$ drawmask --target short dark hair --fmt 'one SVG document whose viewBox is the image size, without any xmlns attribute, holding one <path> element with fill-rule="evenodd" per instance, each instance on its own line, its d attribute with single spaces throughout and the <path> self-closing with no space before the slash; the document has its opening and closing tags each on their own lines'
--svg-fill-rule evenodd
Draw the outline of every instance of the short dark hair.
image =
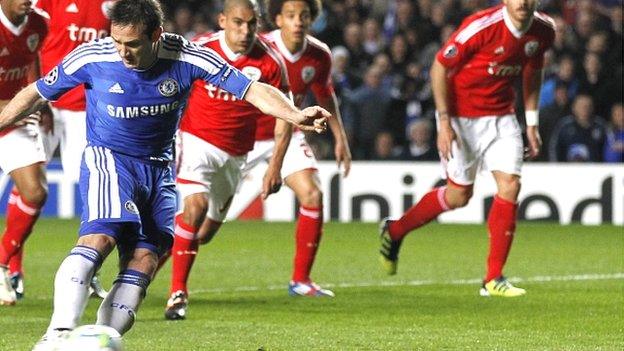
<svg viewBox="0 0 624 351">
<path fill-rule="evenodd" d="M 117 0 L 110 11 L 109 16 L 112 24 L 124 26 L 127 25 L 144 25 L 144 32 L 148 37 L 158 28 L 162 26 L 164 17 L 160 3 L 156 0 Z"/>
<path fill-rule="evenodd" d="M 290 1 L 301 1 L 305 2 L 308 6 L 311 13 L 312 21 L 316 20 L 322 8 L 321 0 L 265 0 L 265 6 L 267 10 L 268 15 L 268 19 L 271 23 L 272 26 L 276 27 L 275 21 L 277 16 L 281 13 L 282 9 L 284 3 Z"/>
</svg>

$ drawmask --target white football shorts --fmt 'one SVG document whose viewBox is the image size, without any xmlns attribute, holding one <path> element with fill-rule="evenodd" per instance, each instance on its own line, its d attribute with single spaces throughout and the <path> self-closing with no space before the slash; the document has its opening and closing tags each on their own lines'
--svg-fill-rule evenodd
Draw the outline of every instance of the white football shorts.
<svg viewBox="0 0 624 351">
<path fill-rule="evenodd" d="M 447 177 L 454 183 L 467 186 L 472 185 L 479 170 L 490 171 L 499 171 L 509 174 L 520 175 L 523 161 L 523 145 L 520 126 L 515 115 L 511 114 L 502 116 L 491 116 L 475 118 L 457 117 L 451 118 L 451 124 L 457 136 L 457 141 L 453 142 L 452 147 L 453 157 L 446 161 L 442 161 Z"/>
<path fill-rule="evenodd" d="M 62 109 L 52 108 L 52 112 L 54 117 L 54 134 L 45 134 L 44 143 L 48 160 L 51 159 L 57 147 L 60 147 L 60 153 L 64 176 L 77 182 L 79 179 L 80 168 L 82 160 L 82 155 L 87 144 L 86 137 L 86 111 L 74 111 Z"/>
<path fill-rule="evenodd" d="M 223 222 L 226 216 L 233 197 L 242 178 L 242 170 L 245 165 L 246 156 L 233 156 L 202 139 L 186 132 L 180 131 L 176 139 L 176 160 L 177 176 L 176 185 L 182 199 L 194 194 L 205 193 L 209 201 L 208 218 L 215 221 Z M 184 205 L 182 200 L 181 211 Z"/>
<path fill-rule="evenodd" d="M 303 132 L 299 131 L 294 131 L 282 164 L 281 174 L 283 179 L 296 172 L 307 169 L 318 169 L 317 161 L 311 149 L 306 140 Z M 247 163 L 243 171 L 243 175 L 262 162 L 268 162 L 272 155 L 275 143 L 273 139 L 256 141 L 254 145 L 254 149 L 248 154 Z"/>
<path fill-rule="evenodd" d="M 7 174 L 11 173 L 13 170 L 41 162 L 46 162 L 46 157 L 42 133 L 39 125 L 28 124 L 15 129 L 0 137 L 0 169 Z"/>
</svg>

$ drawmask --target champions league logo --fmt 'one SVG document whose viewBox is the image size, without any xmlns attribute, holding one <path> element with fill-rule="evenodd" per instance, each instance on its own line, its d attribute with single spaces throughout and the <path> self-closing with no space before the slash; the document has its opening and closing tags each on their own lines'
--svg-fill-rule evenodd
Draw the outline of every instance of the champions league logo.
<svg viewBox="0 0 624 351">
<path fill-rule="evenodd" d="M 458 50 L 456 46 L 454 44 L 450 44 L 452 45 L 447 46 L 443 53 L 443 57 L 447 58 L 451 58 L 456 56 L 458 54 Z"/>
<path fill-rule="evenodd" d="M 528 42 L 527 42 L 524 47 L 525 54 L 529 57 L 533 56 L 536 53 L 539 46 L 539 44 L 537 41 L 533 40 Z"/>
<path fill-rule="evenodd" d="M 28 47 L 31 52 L 34 52 L 36 49 L 39 43 L 39 34 L 36 33 L 29 36 L 28 35 L 26 42 Z"/>
<path fill-rule="evenodd" d="M 47 85 L 52 85 L 57 81 L 59 73 L 58 72 L 58 67 L 54 67 L 43 79 L 43 82 Z"/>
<path fill-rule="evenodd" d="M 124 205 L 125 209 L 129 212 L 133 214 L 139 214 L 139 211 L 135 203 L 129 200 Z"/>
<path fill-rule="evenodd" d="M 162 95 L 166 97 L 170 97 L 178 93 L 179 89 L 178 83 L 174 79 L 168 78 L 159 83 L 158 88 L 158 89 L 161 94 Z"/>
<path fill-rule="evenodd" d="M 301 77 L 304 82 L 306 84 L 312 81 L 316 72 L 315 73 L 315 68 L 311 66 L 304 66 L 301 72 Z"/>
</svg>

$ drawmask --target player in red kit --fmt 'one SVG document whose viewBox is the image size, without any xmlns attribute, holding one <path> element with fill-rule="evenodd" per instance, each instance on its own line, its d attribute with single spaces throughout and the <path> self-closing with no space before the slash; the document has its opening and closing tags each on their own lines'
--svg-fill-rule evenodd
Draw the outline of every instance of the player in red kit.
<svg viewBox="0 0 624 351">
<path fill-rule="evenodd" d="M 283 180 L 287 186 L 293 190 L 300 205 L 296 228 L 294 267 L 288 291 L 291 296 L 334 296 L 333 292 L 320 287 L 312 281 L 310 275 L 322 234 L 323 218 L 323 197 L 317 171 L 316 160 L 301 131 L 292 132 L 292 128 L 286 124 L 264 117 L 259 119 L 254 150 L 249 154 L 247 169 L 251 168 L 261 162 L 269 161 L 269 167 L 264 177 L 262 194 L 265 198 L 271 193 L 279 190 Z M 326 44 L 307 34 L 311 25 L 321 10 L 321 2 L 317 0 L 267 0 L 266 4 L 269 20 L 280 29 L 268 33 L 265 37 L 281 55 L 287 68 L 289 83 L 296 105 L 300 106 L 306 94 L 311 91 L 314 95 L 318 104 L 331 112 L 334 117 L 328 123 L 335 140 L 334 153 L 339 167 L 344 165 L 344 176 L 348 175 L 351 163 L 351 155 L 339 112 L 331 78 L 331 52 Z"/>
<path fill-rule="evenodd" d="M 14 305 L 17 299 L 16 289 L 11 284 L 8 266 L 10 259 L 18 253 L 31 231 L 47 196 L 47 185 L 44 166 L 46 160 L 41 129 L 36 116 L 32 116 L 29 123 L 14 126 L 0 133 L 0 169 L 12 178 L 14 185 L 7 205 L 6 226 L 0 245 L 0 305 Z M 0 110 L 24 87 L 38 76 L 36 65 L 37 53 L 47 33 L 45 19 L 32 11 L 30 0 L 1 0 L 0 5 Z"/>
<path fill-rule="evenodd" d="M 552 44 L 554 37 L 554 22 L 547 16 L 536 11 L 538 0 L 503 0 L 503 4 L 479 12 L 467 18 L 438 53 L 431 71 L 432 87 L 437 111 L 438 133 L 437 145 L 447 177 L 447 186 L 434 189 L 428 193 L 398 220 L 383 220 L 381 228 L 381 263 L 388 274 L 396 274 L 399 250 L 402 240 L 411 230 L 421 227 L 446 211 L 465 206 L 471 197 L 476 173 L 480 168 L 491 171 L 498 186 L 487 222 L 490 243 L 486 275 L 479 295 L 512 297 L 524 295 L 526 290 L 514 286 L 504 277 L 502 271 L 511 247 L 516 225 L 517 200 L 520 189 L 520 174 L 523 157 L 534 158 L 540 152 L 541 141 L 538 131 L 538 99 L 541 86 L 544 53 Z M 526 115 L 528 147 L 524 156 L 521 130 L 513 109 L 515 97 L 512 84 L 521 78 Z"/>
<path fill-rule="evenodd" d="M 231 202 L 240 181 L 248 152 L 253 148 L 257 120 L 262 114 L 257 108 L 243 100 L 238 100 L 231 94 L 211 84 L 198 79 L 192 88 L 176 140 L 177 162 L 177 186 L 183 201 L 183 212 L 175 217 L 174 242 L 171 252 L 173 264 L 170 296 L 165 313 L 166 318 L 172 320 L 185 319 L 188 301 L 187 281 L 200 244 L 205 244 L 215 235 L 225 219 Z M 219 16 L 219 24 L 223 30 L 216 33 L 197 37 L 194 42 L 214 50 L 229 63 L 240 70 L 252 80 L 258 80 L 274 86 L 288 94 L 288 82 L 282 62 L 278 54 L 256 35 L 257 17 L 253 3 L 249 0 L 225 0 L 223 12 Z M 204 230 L 199 232 L 200 227 L 205 220 Z"/>
<path fill-rule="evenodd" d="M 45 74 L 58 64 L 61 59 L 79 45 L 92 40 L 105 37 L 109 34 L 110 22 L 106 13 L 114 1 L 93 0 L 39 0 L 34 2 L 35 10 L 47 20 L 49 32 L 44 41 L 40 51 L 40 73 Z M 58 101 L 52 102 L 53 125 L 52 132 L 45 134 L 43 139 L 48 160 L 51 158 L 56 148 L 60 146 L 60 153 L 64 176 L 77 182 L 83 150 L 86 145 L 86 124 L 84 87 L 81 85 L 64 94 Z M 21 248 L 18 253 L 12 257 L 9 266 L 13 286 L 22 288 L 23 284 L 22 259 L 23 252 Z M 93 294 L 103 299 L 106 295 L 106 291 L 102 288 L 96 275 L 89 286 Z"/>
</svg>

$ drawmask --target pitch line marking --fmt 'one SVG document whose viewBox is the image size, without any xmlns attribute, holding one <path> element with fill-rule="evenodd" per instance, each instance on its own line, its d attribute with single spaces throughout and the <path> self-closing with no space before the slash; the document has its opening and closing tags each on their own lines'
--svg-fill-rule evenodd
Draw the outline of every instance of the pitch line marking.
<svg viewBox="0 0 624 351">
<path fill-rule="evenodd" d="M 476 285 L 482 283 L 482 279 L 476 278 L 474 279 L 439 280 L 430 280 L 392 281 L 364 282 L 356 283 L 328 283 L 322 284 L 323 287 L 332 288 L 332 287 L 343 288 L 374 287 L 422 286 L 439 285 Z M 510 277 L 509 280 L 514 283 L 526 282 L 545 283 L 556 281 L 581 281 L 604 280 L 615 280 L 624 279 L 624 272 L 619 273 L 605 274 L 585 274 L 552 276 L 537 276 L 525 278 L 517 277 Z M 236 292 L 268 291 L 281 290 L 286 288 L 286 284 L 282 285 L 272 285 L 263 287 L 257 286 L 245 286 L 226 289 L 213 288 L 211 289 L 194 289 L 189 292 L 193 294 L 202 293 L 209 293 L 218 294 Z"/>
</svg>

